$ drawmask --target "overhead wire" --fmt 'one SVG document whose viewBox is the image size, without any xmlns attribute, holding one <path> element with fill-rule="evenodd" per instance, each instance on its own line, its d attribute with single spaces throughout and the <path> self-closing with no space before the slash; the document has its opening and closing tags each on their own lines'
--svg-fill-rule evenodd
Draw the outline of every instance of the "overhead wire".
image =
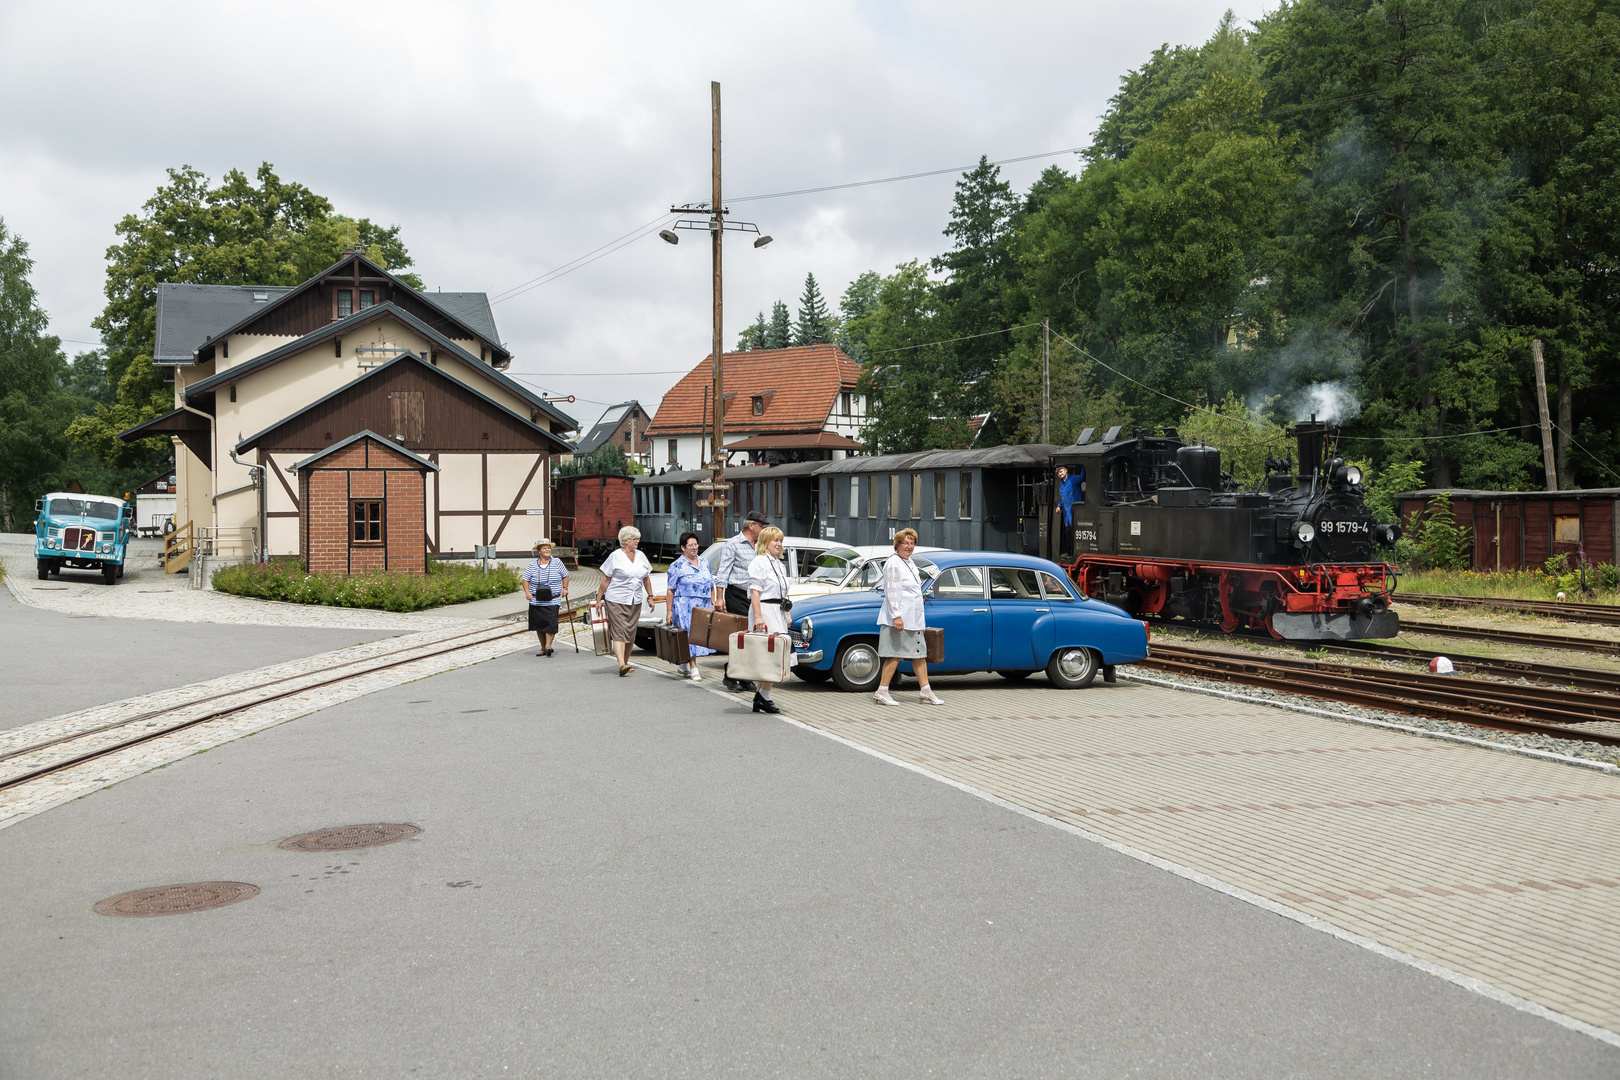
<svg viewBox="0 0 1620 1080">
<path fill-rule="evenodd" d="M 674 215 L 664 212 L 640 226 L 574 259 L 560 265 L 535 278 L 497 294 L 489 300 L 492 305 L 508 300 L 565 276 L 655 231 Z"/>
</svg>

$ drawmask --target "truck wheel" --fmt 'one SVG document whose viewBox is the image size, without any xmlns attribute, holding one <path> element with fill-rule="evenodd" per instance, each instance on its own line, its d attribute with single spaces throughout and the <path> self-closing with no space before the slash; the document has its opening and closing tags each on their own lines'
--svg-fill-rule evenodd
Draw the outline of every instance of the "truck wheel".
<svg viewBox="0 0 1620 1080">
<path fill-rule="evenodd" d="M 48 580 L 51 570 L 51 565 L 48 559 L 37 559 L 37 576 L 39 580 Z"/>
<path fill-rule="evenodd" d="M 1099 654 L 1083 647 L 1061 648 L 1052 654 L 1046 669 L 1049 680 L 1055 685 L 1064 689 L 1080 689 L 1090 685 L 1101 666 Z"/>
<path fill-rule="evenodd" d="M 116 574 L 117 579 L 122 579 L 125 575 L 125 568 L 124 564 L 118 564 Z"/>
<path fill-rule="evenodd" d="M 882 664 L 877 652 L 876 641 L 871 639 L 858 638 L 843 642 L 837 651 L 832 670 L 832 679 L 843 692 L 872 693 L 879 684 Z"/>
<path fill-rule="evenodd" d="M 103 567 L 102 576 L 104 584 L 109 586 L 114 585 L 117 579 L 117 567 L 111 564 L 108 564 Z"/>
</svg>

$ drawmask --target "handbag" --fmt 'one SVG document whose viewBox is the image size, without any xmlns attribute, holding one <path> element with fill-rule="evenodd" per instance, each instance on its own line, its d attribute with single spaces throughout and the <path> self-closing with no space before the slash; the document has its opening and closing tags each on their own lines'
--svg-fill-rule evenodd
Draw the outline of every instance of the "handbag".
<svg viewBox="0 0 1620 1080">
<path fill-rule="evenodd" d="M 553 595 L 550 586 L 546 585 L 535 586 L 532 590 L 533 596 L 533 603 L 541 604 L 551 602 Z"/>
<path fill-rule="evenodd" d="M 689 634 L 690 642 L 721 653 L 729 652 L 729 641 L 734 634 L 747 630 L 746 622 L 743 616 L 707 608 L 695 608 L 692 613 L 691 628 Z"/>
<path fill-rule="evenodd" d="M 925 662 L 929 664 L 938 664 L 943 663 L 944 657 L 943 641 L 944 637 L 944 628 L 931 628 L 925 627 L 923 631 L 926 650 Z"/>
<path fill-rule="evenodd" d="M 689 663 L 691 659 L 689 646 L 690 642 L 688 632 L 675 627 L 660 625 L 654 629 L 655 652 L 660 659 L 679 665 Z"/>
<path fill-rule="evenodd" d="M 730 635 L 726 677 L 734 680 L 775 683 L 785 681 L 793 661 L 793 649 L 791 635 L 784 633 L 740 632 Z"/>
</svg>

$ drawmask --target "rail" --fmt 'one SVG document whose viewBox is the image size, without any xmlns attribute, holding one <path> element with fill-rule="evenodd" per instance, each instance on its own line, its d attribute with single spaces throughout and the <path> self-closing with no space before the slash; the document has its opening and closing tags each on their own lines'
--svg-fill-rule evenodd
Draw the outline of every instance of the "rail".
<svg viewBox="0 0 1620 1080">
<path fill-rule="evenodd" d="M 259 561 L 258 529 L 252 526 L 205 526 L 197 529 L 197 545 L 199 555 L 211 558 L 239 558 L 251 561 Z"/>
<path fill-rule="evenodd" d="M 1620 626 L 1620 605 L 1524 600 L 1507 598 L 1454 596 L 1400 593 L 1396 598 L 1397 602 L 1428 606 L 1466 608 L 1491 608 L 1554 617 L 1570 621 L 1589 622 Z"/>
<path fill-rule="evenodd" d="M 195 535 L 193 522 L 189 521 L 182 526 L 167 533 L 164 537 L 164 548 L 162 563 L 165 574 L 173 574 L 187 569 L 195 553 Z"/>
</svg>

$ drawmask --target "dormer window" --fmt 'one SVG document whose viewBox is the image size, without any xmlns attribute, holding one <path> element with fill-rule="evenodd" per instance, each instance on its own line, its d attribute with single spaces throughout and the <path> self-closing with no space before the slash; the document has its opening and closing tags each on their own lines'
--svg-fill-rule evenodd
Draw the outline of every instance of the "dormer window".
<svg viewBox="0 0 1620 1080">
<path fill-rule="evenodd" d="M 762 416 L 765 410 L 765 401 L 764 397 L 760 395 L 752 396 L 752 414 L 755 416 Z"/>
<path fill-rule="evenodd" d="M 364 310 L 375 305 L 375 292 L 371 290 L 359 290 L 359 309 L 354 308 L 354 290 L 346 289 L 340 289 L 336 291 L 337 307 L 337 317 L 343 318 L 353 314 L 355 310 Z"/>
<path fill-rule="evenodd" d="M 269 299 L 269 294 L 267 290 L 255 290 L 253 293 L 253 301 L 256 303 L 266 303 Z"/>
</svg>

